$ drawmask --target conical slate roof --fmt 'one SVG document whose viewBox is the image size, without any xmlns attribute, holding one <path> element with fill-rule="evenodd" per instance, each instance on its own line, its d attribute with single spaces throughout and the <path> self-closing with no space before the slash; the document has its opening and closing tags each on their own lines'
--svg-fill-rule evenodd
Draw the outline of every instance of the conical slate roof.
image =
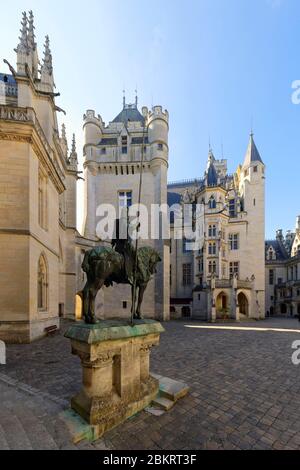
<svg viewBox="0 0 300 470">
<path fill-rule="evenodd" d="M 218 176 L 217 172 L 213 163 L 213 161 L 211 161 L 208 168 L 207 173 L 207 185 L 210 186 L 216 186 L 218 183 Z"/>
<path fill-rule="evenodd" d="M 258 151 L 253 138 L 253 133 L 251 133 L 248 145 L 246 152 L 243 166 L 251 166 L 249 165 L 253 162 L 259 162 L 263 163 L 263 162 Z"/>
</svg>

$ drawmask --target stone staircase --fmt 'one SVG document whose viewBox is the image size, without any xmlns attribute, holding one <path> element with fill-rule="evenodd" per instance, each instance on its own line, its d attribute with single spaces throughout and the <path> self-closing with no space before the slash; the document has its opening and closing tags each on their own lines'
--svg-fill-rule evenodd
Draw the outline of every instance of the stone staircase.
<svg viewBox="0 0 300 470">
<path fill-rule="evenodd" d="M 165 411 L 169 411 L 175 404 L 179 399 L 184 397 L 189 391 L 189 387 L 185 383 L 174 380 L 167 377 L 163 377 L 163 376 L 152 373 L 152 376 L 159 380 L 159 393 L 155 400 L 152 401 L 152 406 L 161 409 Z"/>
</svg>

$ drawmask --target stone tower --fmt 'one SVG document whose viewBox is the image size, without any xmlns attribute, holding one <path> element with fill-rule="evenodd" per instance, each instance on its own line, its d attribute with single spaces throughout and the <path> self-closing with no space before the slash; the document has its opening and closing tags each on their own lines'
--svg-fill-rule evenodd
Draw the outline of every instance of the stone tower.
<svg viewBox="0 0 300 470">
<path fill-rule="evenodd" d="M 40 65 L 34 31 L 34 20 L 32 12 L 23 12 L 20 38 L 16 49 L 17 59 L 17 70 L 6 61 L 11 74 L 0 74 L 0 214 L 1 218 L 0 239 L 0 339 L 13 342 L 27 342 L 45 335 L 45 328 L 59 324 L 59 316 L 74 314 L 75 290 L 75 265 L 76 201 L 77 161 L 76 150 L 69 155 L 64 127 L 60 135 L 58 128 L 57 114 L 61 109 L 57 107 L 55 100 L 57 95 L 54 90 L 53 66 L 49 38 L 46 37 L 43 59 Z"/>
<path fill-rule="evenodd" d="M 97 224 L 99 220 L 97 209 L 100 204 L 113 204 L 118 215 L 119 207 L 130 206 L 138 203 L 141 162 L 143 157 L 142 176 L 141 203 L 145 205 L 150 215 L 152 204 L 167 204 L 168 138 L 169 120 L 168 111 L 163 111 L 161 106 L 154 106 L 151 111 L 145 106 L 140 113 L 137 104 L 137 97 L 134 104 L 127 104 L 124 97 L 123 108 L 119 114 L 106 126 L 101 117 L 92 110 L 88 110 L 84 116 L 84 178 L 85 182 L 84 197 L 84 225 L 83 229 L 84 237 L 94 243 L 97 239 Z M 144 310 L 145 316 L 166 320 L 169 316 L 169 253 L 168 242 L 160 237 L 155 240 L 143 238 L 139 243 L 153 246 L 160 252 L 162 261 L 159 265 L 155 280 L 150 283 L 145 295 Z M 100 294 L 98 300 L 98 313 L 107 316 L 123 314 L 128 317 L 131 303 L 130 298 L 130 291 L 127 285 L 116 288 L 105 289 L 104 295 Z M 148 235 L 151 236 L 149 219 Z"/>
<path fill-rule="evenodd" d="M 244 210 L 247 214 L 247 225 L 245 251 L 243 254 L 243 261 L 242 268 L 245 274 L 253 273 L 254 277 L 254 286 L 256 294 L 252 308 L 258 318 L 265 312 L 265 246 L 265 166 L 258 151 L 253 138 L 253 134 L 251 133 L 244 161 L 241 169 L 240 178 L 240 193 L 244 202 Z"/>
</svg>

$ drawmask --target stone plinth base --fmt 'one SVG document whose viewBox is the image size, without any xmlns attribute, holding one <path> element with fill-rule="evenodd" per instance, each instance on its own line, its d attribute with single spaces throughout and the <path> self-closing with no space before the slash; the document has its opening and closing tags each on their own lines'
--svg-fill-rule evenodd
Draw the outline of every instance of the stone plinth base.
<svg viewBox="0 0 300 470">
<path fill-rule="evenodd" d="M 158 380 L 150 375 L 149 371 L 150 355 L 151 348 L 159 343 L 160 333 L 164 331 L 160 323 L 153 320 L 140 320 L 135 322 L 133 326 L 121 321 L 103 321 L 95 325 L 88 325 L 84 323 L 76 323 L 69 328 L 65 336 L 71 340 L 72 352 L 80 357 L 83 371 L 83 386 L 79 394 L 73 397 L 71 401 L 71 407 L 86 421 L 97 428 L 97 437 L 149 405 L 158 393 Z"/>
</svg>

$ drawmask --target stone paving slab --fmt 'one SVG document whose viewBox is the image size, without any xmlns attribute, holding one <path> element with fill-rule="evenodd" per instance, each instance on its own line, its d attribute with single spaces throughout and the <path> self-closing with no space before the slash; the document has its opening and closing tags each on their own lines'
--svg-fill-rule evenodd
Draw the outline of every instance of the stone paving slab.
<svg viewBox="0 0 300 470">
<path fill-rule="evenodd" d="M 155 416 L 143 411 L 105 435 L 105 439 L 91 444 L 85 441 L 75 448 L 156 449 L 178 450 L 191 449 L 300 449 L 300 367 L 291 364 L 292 342 L 300 339 L 300 325 L 297 320 L 288 318 L 253 322 L 241 322 L 239 330 L 189 328 L 185 325 L 202 326 L 206 324 L 192 321 L 174 321 L 162 324 L 166 331 L 162 336 L 160 346 L 152 350 L 151 361 L 151 370 L 156 373 L 186 383 L 190 388 L 190 393 L 184 397 L 168 412 L 160 416 Z M 28 345 L 7 345 L 7 366 L 0 366 L 0 374 L 17 381 L 0 386 L 5 398 L 0 405 L 0 411 L 5 418 L 6 430 L 0 429 L 0 447 L 12 446 L 14 437 L 10 442 L 4 440 L 14 427 L 20 431 L 20 445 L 36 447 L 29 434 L 33 425 L 32 420 L 22 415 L 22 407 L 29 411 L 50 434 L 58 448 L 74 447 L 65 428 L 57 420 L 57 415 L 64 409 L 64 403 L 81 388 L 81 370 L 78 358 L 71 355 L 69 341 L 62 336 L 69 322 L 64 323 L 61 333 Z M 247 326 L 286 329 L 297 331 L 263 331 L 247 330 Z M 39 391 L 45 408 L 36 404 L 40 398 L 30 394 L 30 387 Z M 17 383 L 27 384 L 29 391 L 17 389 Z M 22 404 L 16 409 L 15 418 L 9 418 L 9 410 L 13 415 L 15 403 Z M 45 396 L 61 400 L 50 405 Z M 27 429 L 29 441 L 23 436 L 21 425 Z M 9 395 L 3 392 L 3 386 L 11 388 Z M 47 446 L 54 445 L 49 438 Z"/>
</svg>

